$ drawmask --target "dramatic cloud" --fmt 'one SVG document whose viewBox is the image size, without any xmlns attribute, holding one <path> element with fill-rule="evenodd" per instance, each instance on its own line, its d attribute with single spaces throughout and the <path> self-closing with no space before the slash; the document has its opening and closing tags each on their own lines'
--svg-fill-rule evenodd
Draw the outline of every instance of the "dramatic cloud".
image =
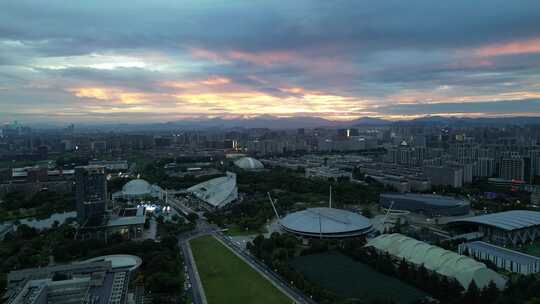
<svg viewBox="0 0 540 304">
<path fill-rule="evenodd" d="M 59 122 L 154 121 L 211 117 L 250 117 L 258 115 L 295 116 L 314 116 L 335 119 L 350 119 L 362 116 L 404 118 L 430 114 L 475 116 L 486 115 L 539 115 L 540 83 L 540 2 L 535 0 L 460 0 L 437 3 L 429 0 L 352 1 L 164 1 L 107 1 L 103 0 L 76 2 L 64 0 L 36 1 L 2 1 L 0 10 L 0 120 L 53 121 Z"/>
</svg>

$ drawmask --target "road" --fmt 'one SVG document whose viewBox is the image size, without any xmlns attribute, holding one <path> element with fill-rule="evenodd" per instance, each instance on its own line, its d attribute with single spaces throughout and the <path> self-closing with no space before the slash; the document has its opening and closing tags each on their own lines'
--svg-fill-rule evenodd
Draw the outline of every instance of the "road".
<svg viewBox="0 0 540 304">
<path fill-rule="evenodd" d="M 249 252 L 222 233 L 217 225 L 209 224 L 204 218 L 198 218 L 195 230 L 183 234 L 178 237 L 180 247 L 183 253 L 184 258 L 192 288 L 193 300 L 195 304 L 206 304 L 203 288 L 196 270 L 195 262 L 191 253 L 189 246 L 189 240 L 204 235 L 212 235 L 223 242 L 226 246 L 244 260 L 247 264 L 260 273 L 274 284 L 274 285 L 287 294 L 297 303 L 302 304 L 316 304 L 316 302 L 291 285 L 285 280 L 266 265 L 255 258 Z M 171 194 L 168 200 L 171 205 L 179 209 L 186 214 L 195 213 L 193 210 L 183 204 Z"/>
<path fill-rule="evenodd" d="M 195 270 L 194 263 L 192 255 L 189 250 L 188 239 L 180 239 L 179 244 L 183 255 L 187 273 L 187 279 L 191 285 L 191 289 L 193 301 L 194 304 L 205 304 L 206 302 L 204 299 L 204 292 L 202 289 L 201 285 L 198 281 L 198 275 L 196 275 Z"/>
<path fill-rule="evenodd" d="M 287 294 L 297 303 L 304 304 L 315 304 L 316 302 L 306 296 L 299 290 L 292 286 L 280 276 L 254 257 L 247 251 L 233 241 L 227 236 L 222 233 L 216 225 L 212 225 L 202 219 L 198 219 L 196 229 L 192 231 L 179 235 L 178 239 L 180 247 L 182 251 L 187 268 L 187 272 L 191 285 L 191 289 L 193 296 L 193 300 L 195 304 L 206 304 L 203 288 L 196 270 L 195 262 L 188 246 L 189 240 L 204 235 L 212 235 L 222 242 L 231 250 L 235 253 L 251 267 L 268 279 L 277 287 Z"/>
<path fill-rule="evenodd" d="M 197 272 L 194 259 L 189 246 L 189 240 L 199 237 L 199 236 L 211 234 L 216 228 L 215 226 L 211 225 L 206 222 L 202 220 L 198 220 L 195 230 L 181 234 L 178 237 L 179 246 L 182 251 L 189 281 L 191 285 L 191 290 L 194 304 L 207 304 L 206 300 L 200 279 Z"/>
<path fill-rule="evenodd" d="M 249 265 L 257 271 L 261 273 L 275 285 L 289 295 L 296 303 L 307 304 L 317 304 L 311 298 L 307 297 L 304 293 L 292 286 L 285 280 L 271 269 L 265 264 L 261 262 L 253 256 L 246 250 L 245 250 L 238 244 L 222 233 L 218 230 L 213 232 L 213 235 L 224 243 L 239 256 Z"/>
</svg>

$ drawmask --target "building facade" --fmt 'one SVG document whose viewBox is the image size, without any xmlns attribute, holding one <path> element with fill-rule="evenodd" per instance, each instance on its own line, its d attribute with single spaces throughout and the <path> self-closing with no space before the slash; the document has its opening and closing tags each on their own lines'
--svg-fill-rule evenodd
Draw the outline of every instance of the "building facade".
<svg viewBox="0 0 540 304">
<path fill-rule="evenodd" d="M 102 218 L 105 213 L 107 197 L 107 184 L 105 167 L 101 166 L 81 166 L 75 168 L 75 180 L 76 202 L 77 217 L 79 222 L 81 225 L 95 218 Z"/>
</svg>

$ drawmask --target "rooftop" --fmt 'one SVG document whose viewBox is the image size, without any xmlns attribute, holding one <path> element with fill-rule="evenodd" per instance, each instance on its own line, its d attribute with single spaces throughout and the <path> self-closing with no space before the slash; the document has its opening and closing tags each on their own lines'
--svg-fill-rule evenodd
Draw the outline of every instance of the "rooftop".
<svg viewBox="0 0 540 304">
<path fill-rule="evenodd" d="M 449 221 L 449 223 L 464 223 L 481 224 L 509 231 L 519 229 L 527 228 L 540 225 L 540 212 L 536 211 L 522 210 L 513 210 L 502 212 L 459 219 Z"/>
<path fill-rule="evenodd" d="M 264 167 L 262 163 L 258 160 L 250 157 L 242 157 L 235 161 L 234 160 L 234 164 L 242 169 L 247 170 L 252 170 L 263 169 Z"/>
<path fill-rule="evenodd" d="M 187 189 L 187 191 L 195 196 L 199 199 L 215 207 L 218 207 L 226 204 L 230 202 L 232 198 L 236 199 L 235 192 L 237 188 L 236 181 L 236 175 L 233 173 L 227 173 L 227 175 L 222 177 L 215 178 L 198 184 Z"/>
<path fill-rule="evenodd" d="M 106 261 L 110 262 L 113 269 L 124 268 L 129 268 L 130 271 L 134 270 L 141 265 L 142 261 L 138 256 L 121 254 L 113 255 L 100 256 L 89 259 L 80 263 L 86 263 L 102 261 Z"/>
<path fill-rule="evenodd" d="M 448 206 L 465 205 L 470 203 L 466 200 L 457 198 L 449 196 L 445 196 L 429 194 L 424 194 L 406 193 L 402 194 L 394 193 L 386 193 L 381 195 L 381 197 L 392 199 L 409 199 L 423 202 L 434 205 L 443 206 Z"/>
<path fill-rule="evenodd" d="M 123 186 L 122 191 L 124 195 L 141 195 L 150 194 L 151 190 L 151 185 L 146 181 L 142 179 L 136 179 L 130 181 Z"/>
<path fill-rule="evenodd" d="M 475 248 L 487 253 L 493 256 L 501 257 L 501 258 L 521 264 L 528 264 L 540 262 L 540 258 L 520 252 L 502 247 L 491 244 L 481 241 L 475 241 L 473 242 L 467 243 L 464 245 L 468 248 Z"/>
<path fill-rule="evenodd" d="M 289 214 L 279 221 L 280 223 L 285 229 L 295 231 L 300 233 L 319 234 L 331 234 L 348 233 L 361 230 L 371 230 L 371 225 L 370 220 L 358 214 L 346 210 L 323 207 L 318 208 L 311 208 Z"/>
</svg>

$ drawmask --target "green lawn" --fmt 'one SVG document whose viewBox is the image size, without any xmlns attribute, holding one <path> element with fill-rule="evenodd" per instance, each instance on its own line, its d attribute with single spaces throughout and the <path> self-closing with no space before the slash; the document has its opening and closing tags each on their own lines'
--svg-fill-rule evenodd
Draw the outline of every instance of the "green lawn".
<svg viewBox="0 0 540 304">
<path fill-rule="evenodd" d="M 209 304 L 231 303 L 232 304 L 240 303 L 245 304 L 267 304 L 293 303 L 290 299 L 282 293 L 267 280 L 245 263 L 221 243 L 211 236 L 203 236 L 190 241 L 191 246 L 199 274 L 201 278 L 205 293 Z"/>
<path fill-rule="evenodd" d="M 297 257 L 292 263 L 293 267 L 300 272 L 309 280 L 318 284 L 322 287 L 332 291 L 344 298 L 355 298 L 364 300 L 368 302 L 377 299 L 393 299 L 396 303 L 405 304 L 412 303 L 426 296 L 426 293 L 402 282 L 395 278 L 380 273 L 366 265 L 360 262 L 355 261 L 346 256 L 336 252 L 331 252 Z"/>
</svg>

